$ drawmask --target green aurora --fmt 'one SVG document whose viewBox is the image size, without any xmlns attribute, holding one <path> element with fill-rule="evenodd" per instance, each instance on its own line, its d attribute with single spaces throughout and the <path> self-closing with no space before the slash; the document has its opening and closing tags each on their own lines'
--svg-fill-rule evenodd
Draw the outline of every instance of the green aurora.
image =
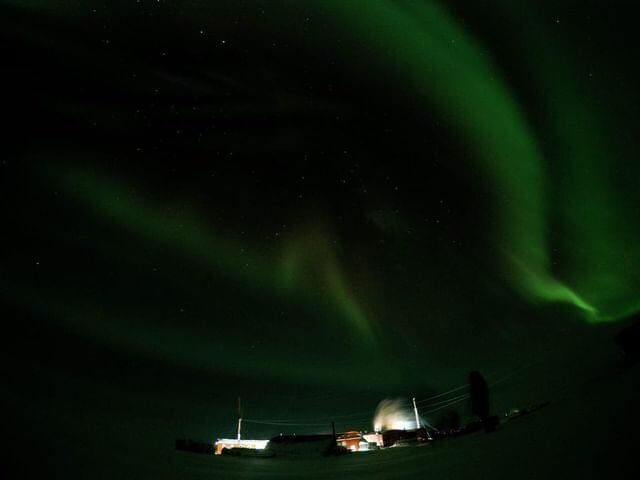
<svg viewBox="0 0 640 480">
<path fill-rule="evenodd" d="M 519 53 L 527 74 L 535 84 L 536 102 L 544 106 L 542 112 L 532 111 L 492 57 L 490 46 L 483 44 L 452 10 L 437 2 L 366 1 L 327 1 L 317 2 L 278 2 L 271 6 L 268 19 L 256 26 L 258 33 L 275 25 L 291 26 L 292 18 L 302 13 L 331 25 L 333 34 L 323 38 L 298 37 L 306 49 L 313 50 L 319 43 L 346 63 L 358 63 L 373 74 L 380 71 L 389 83 L 388 98 L 376 98 L 377 102 L 392 102 L 396 90 L 416 99 L 424 110 L 433 113 L 470 153 L 469 165 L 489 199 L 492 222 L 486 227 L 499 263 L 494 267 L 504 281 L 504 289 L 518 293 L 525 301 L 534 304 L 561 302 L 575 306 L 588 323 L 618 320 L 638 309 L 639 234 L 635 220 L 638 191 L 631 187 L 616 188 L 607 171 L 633 153 L 631 146 L 609 141 L 616 130 L 615 114 L 593 99 L 594 92 L 611 88 L 603 78 L 597 86 L 574 81 L 585 69 L 565 60 L 572 47 L 559 45 L 554 33 L 543 28 L 541 19 L 528 21 L 534 8 L 495 7 L 511 14 L 513 35 L 528 43 Z M 124 182 L 109 173 L 83 166 L 84 161 L 51 160 L 41 173 L 51 191 L 59 189 L 96 218 L 200 266 L 223 277 L 230 284 L 308 312 L 322 312 L 323 321 L 334 321 L 362 343 L 375 348 L 393 319 L 371 307 L 374 295 L 353 279 L 362 277 L 341 253 L 341 240 L 324 214 L 316 215 L 288 236 L 278 248 L 223 233 L 198 209 L 183 205 L 172 213 L 134 180 Z M 210 30 L 215 30 L 219 5 L 182 2 L 180 9 L 166 8 L 187 24 L 194 24 L 206 17 Z M 20 9 L 45 10 L 56 17 L 72 11 L 70 2 L 16 2 Z M 44 294 L 12 286 L 14 300 L 21 298 L 38 311 L 47 310 L 46 303 L 36 309 L 34 299 Z M 84 318 L 90 307 L 78 303 L 77 311 L 68 306 L 58 312 L 62 318 Z M 386 279 L 370 275 L 380 292 Z M 637 173 L 637 166 L 626 166 L 629 177 Z M 144 328 L 134 345 L 144 345 Z M 206 356 L 206 345 L 195 350 Z M 106 335 L 98 329 L 96 336 Z"/>
<path fill-rule="evenodd" d="M 590 323 L 616 319 L 637 310 L 638 260 L 637 231 L 631 229 L 634 211 L 629 205 L 633 192 L 616 192 L 606 173 L 616 156 L 630 153 L 612 151 L 602 119 L 615 120 L 605 106 L 594 107 L 588 89 L 574 85 L 580 69 L 572 65 L 550 39 L 553 33 L 542 31 L 541 22 L 528 21 L 532 9 L 503 7 L 518 21 L 519 32 L 529 43 L 523 60 L 538 83 L 539 100 L 545 105 L 546 134 L 558 140 L 543 147 L 517 96 L 492 61 L 491 52 L 442 5 L 435 2 L 401 2 L 389 1 L 359 2 L 329 1 L 321 2 L 277 3 L 271 22 L 285 21 L 298 8 L 324 17 L 345 34 L 344 56 L 363 59 L 390 73 L 397 89 L 409 90 L 429 109 L 434 109 L 471 149 L 476 171 L 489 185 L 495 217 L 494 240 L 503 258 L 503 273 L 508 283 L 534 302 L 567 302 L 582 310 Z M 243 284 L 266 286 L 276 292 L 292 288 L 299 280 L 295 270 L 305 261 L 298 253 L 306 248 L 292 245 L 290 252 L 256 256 L 252 253 L 238 255 L 234 242 L 207 235 L 201 220 L 190 214 L 186 219 L 165 219 L 150 207 L 138 209 L 112 201 L 117 186 L 95 178 L 75 181 L 76 186 L 82 186 L 82 200 L 92 205 L 98 212 L 158 241 L 172 243 Z M 316 262 L 334 303 L 338 304 L 353 328 L 367 337 L 372 336 L 372 324 L 348 286 L 334 255 L 326 252 Z M 561 260 L 554 246 L 554 229 L 562 230 L 565 241 L 573 247 L 563 250 Z M 53 13 L 66 12 L 64 1 L 57 5 L 36 3 L 33 8 L 49 8 Z M 181 14 L 187 19 L 200 8 L 216 10 L 214 6 L 189 8 L 187 1 Z M 562 272 L 555 272 L 551 265 L 559 260 L 563 265 Z M 176 221 L 185 228 L 177 235 Z"/>
<path fill-rule="evenodd" d="M 187 208 L 181 209 L 175 217 L 168 216 L 160 207 L 147 205 L 130 193 L 128 189 L 91 173 L 76 171 L 65 177 L 61 186 L 97 214 L 141 237 L 146 241 L 168 246 L 182 255 L 221 273 L 232 282 L 236 282 L 248 289 L 266 290 L 268 294 L 299 297 L 303 296 L 301 303 L 313 305 L 313 290 L 317 288 L 325 290 L 325 295 L 347 321 L 350 327 L 366 341 L 372 341 L 372 331 L 363 311 L 347 288 L 335 253 L 331 247 L 330 241 L 320 229 L 313 229 L 286 245 L 282 252 L 258 254 L 236 240 L 227 240 L 218 236 L 195 214 Z M 313 278 L 305 278 L 304 273 L 308 270 L 314 273 Z"/>
<path fill-rule="evenodd" d="M 640 67 L 635 60 L 637 19 L 630 2 L 421 0 L 4 0 L 0 6 L 5 64 L 5 148 L 0 164 L 0 190 L 3 226 L 0 254 L 0 317 L 4 320 L 1 395 L 9 446 L 3 468 L 25 470 L 7 478 L 338 478 L 354 475 L 370 478 L 600 478 L 636 465 L 638 366 L 625 368 L 615 339 L 640 313 L 640 164 L 637 160 L 640 131 Z M 480 432 L 422 446 L 305 461 L 204 456 L 175 451 L 176 437 L 207 441 L 236 435 L 238 396 L 243 400 L 243 439 L 331 432 L 371 430 L 373 413 L 382 399 L 400 398 L 408 408 L 414 396 L 423 419 L 443 428 L 474 420 L 466 388 L 470 370 L 482 372 L 491 390 L 491 411 L 497 415 L 535 405 L 547 405 L 486 435 Z"/>
</svg>

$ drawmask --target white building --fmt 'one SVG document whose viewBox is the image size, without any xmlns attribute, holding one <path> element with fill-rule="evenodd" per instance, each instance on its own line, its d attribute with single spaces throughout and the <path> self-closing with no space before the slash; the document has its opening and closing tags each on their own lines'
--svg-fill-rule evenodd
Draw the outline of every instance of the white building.
<svg viewBox="0 0 640 480">
<path fill-rule="evenodd" d="M 215 443 L 215 454 L 220 455 L 223 449 L 228 448 L 242 448 L 260 450 L 264 450 L 268 444 L 269 440 L 235 439 L 218 439 Z"/>
</svg>

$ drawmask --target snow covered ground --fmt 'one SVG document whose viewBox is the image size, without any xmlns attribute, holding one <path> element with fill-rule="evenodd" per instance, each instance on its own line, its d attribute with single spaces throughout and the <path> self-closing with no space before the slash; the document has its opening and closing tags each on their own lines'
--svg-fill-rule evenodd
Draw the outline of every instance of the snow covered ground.
<svg viewBox="0 0 640 480">
<path fill-rule="evenodd" d="M 510 421 L 491 434 L 479 433 L 425 445 L 327 458 L 290 459 L 286 458 L 265 459 L 199 455 L 174 451 L 174 441 L 180 434 L 171 418 L 177 415 L 147 396 L 137 397 L 129 390 L 122 393 L 122 399 L 103 401 L 101 391 L 90 396 L 83 391 L 81 403 L 74 401 L 71 389 L 61 393 L 43 384 L 29 398 L 14 391 L 3 397 L 11 413 L 7 425 L 12 444 L 5 466 L 20 473 L 19 478 L 29 473 L 49 474 L 57 478 L 251 479 L 344 478 L 348 476 L 387 479 L 416 478 L 460 479 L 497 478 L 630 478 L 637 469 L 637 436 L 640 429 L 640 366 L 624 370 L 608 330 L 585 338 L 569 337 L 557 341 L 546 351 L 540 350 L 540 361 L 492 390 L 496 413 L 549 399 L 550 405 L 530 415 Z"/>
<path fill-rule="evenodd" d="M 422 446 L 397 448 L 333 458 L 301 460 L 285 459 L 270 459 L 210 458 L 187 454 L 176 454 L 173 466 L 179 471 L 167 472 L 167 479 L 182 470 L 187 478 L 343 478 L 349 476 L 380 479 L 421 478 L 455 479 L 516 478 L 538 479 L 549 478 L 630 478 L 633 473 L 640 473 L 637 467 L 637 436 L 640 430 L 640 367 L 630 371 L 620 372 L 609 377 L 592 379 L 548 406 L 530 415 L 506 423 L 497 431 L 490 434 L 479 433 Z"/>
</svg>

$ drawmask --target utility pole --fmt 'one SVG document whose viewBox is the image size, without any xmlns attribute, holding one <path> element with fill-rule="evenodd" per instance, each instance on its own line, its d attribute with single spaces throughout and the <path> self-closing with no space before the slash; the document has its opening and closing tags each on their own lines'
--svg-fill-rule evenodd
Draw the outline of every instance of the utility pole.
<svg viewBox="0 0 640 480">
<path fill-rule="evenodd" d="M 238 398 L 238 418 L 237 437 L 237 441 L 239 446 L 241 439 L 241 429 L 242 419 L 241 404 L 241 400 L 239 396 Z"/>
<path fill-rule="evenodd" d="M 337 452 L 337 437 L 335 427 L 335 421 L 333 421 L 331 422 L 332 428 L 333 440 L 333 444 L 334 452 Z"/>
<path fill-rule="evenodd" d="M 413 400 L 413 404 L 416 422 L 416 429 L 419 429 L 420 427 L 420 423 L 419 416 L 417 408 L 416 401 L 415 397 L 413 397 L 412 402 Z"/>
</svg>

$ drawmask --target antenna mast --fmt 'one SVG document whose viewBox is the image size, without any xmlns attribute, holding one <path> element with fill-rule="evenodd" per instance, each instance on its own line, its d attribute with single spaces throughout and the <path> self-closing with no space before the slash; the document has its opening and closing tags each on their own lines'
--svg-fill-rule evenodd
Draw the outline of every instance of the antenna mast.
<svg viewBox="0 0 640 480">
<path fill-rule="evenodd" d="M 239 396 L 238 398 L 238 419 L 237 436 L 237 440 L 238 444 L 240 443 L 241 439 L 241 431 L 242 417 L 241 404 L 241 400 Z"/>
</svg>

